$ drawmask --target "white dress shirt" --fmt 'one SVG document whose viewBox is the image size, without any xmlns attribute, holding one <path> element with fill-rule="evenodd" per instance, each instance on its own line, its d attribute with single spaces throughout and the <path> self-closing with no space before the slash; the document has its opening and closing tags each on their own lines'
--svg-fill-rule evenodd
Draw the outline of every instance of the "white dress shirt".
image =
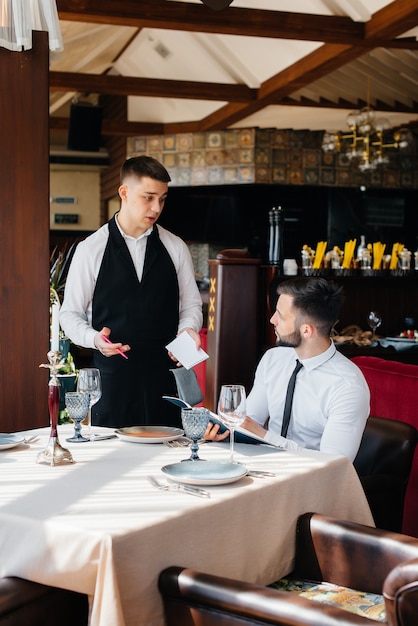
<svg viewBox="0 0 418 626">
<path fill-rule="evenodd" d="M 108 224 L 105 224 L 97 231 L 78 244 L 71 263 L 67 278 L 64 299 L 60 313 L 60 324 L 66 334 L 75 344 L 89 348 L 95 348 L 94 338 L 99 329 L 93 329 L 91 325 L 92 315 L 92 301 L 97 278 L 101 265 L 109 234 Z M 196 282 L 192 259 L 188 248 L 184 241 L 157 224 L 158 231 L 161 241 L 166 248 L 176 269 L 179 289 L 179 331 L 185 328 L 191 328 L 197 332 L 201 329 L 203 319 L 202 312 L 202 301 Z M 131 255 L 138 277 L 141 282 L 144 262 L 147 238 L 152 231 L 152 228 L 136 239 L 125 234 L 118 225 L 119 230 L 124 238 Z"/>
<path fill-rule="evenodd" d="M 300 361 L 303 365 L 297 376 L 290 423 L 287 438 L 281 437 L 281 429 L 287 386 L 298 357 L 294 348 L 276 347 L 268 350 L 262 358 L 256 370 L 254 385 L 247 399 L 247 415 L 268 430 L 264 438 L 266 442 L 290 449 L 306 448 L 334 454 L 343 455 L 354 460 L 358 450 L 369 411 L 370 393 L 363 375 L 356 365 L 336 350 L 334 343 L 321 355 Z"/>
</svg>

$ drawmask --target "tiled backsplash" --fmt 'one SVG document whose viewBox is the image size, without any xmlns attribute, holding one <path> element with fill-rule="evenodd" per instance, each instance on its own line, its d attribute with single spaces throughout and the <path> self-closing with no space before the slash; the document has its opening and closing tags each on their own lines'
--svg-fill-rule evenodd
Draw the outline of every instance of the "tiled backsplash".
<svg viewBox="0 0 418 626">
<path fill-rule="evenodd" d="M 206 243 L 189 243 L 188 245 L 192 258 L 197 280 L 205 279 L 209 279 L 209 259 L 216 258 L 217 254 L 224 246 L 216 246 Z"/>
<path fill-rule="evenodd" d="M 324 153 L 321 148 L 323 132 L 249 128 L 235 130 L 136 137 L 127 140 L 127 157 L 147 154 L 161 161 L 170 173 L 173 186 L 187 186 L 260 183 L 268 184 L 315 185 L 341 187 L 357 187 L 364 184 L 370 187 L 397 188 L 418 188 L 418 171 L 417 140 L 413 151 L 407 154 L 397 151 L 388 151 L 390 164 L 366 174 L 355 168 L 344 154 Z"/>
</svg>

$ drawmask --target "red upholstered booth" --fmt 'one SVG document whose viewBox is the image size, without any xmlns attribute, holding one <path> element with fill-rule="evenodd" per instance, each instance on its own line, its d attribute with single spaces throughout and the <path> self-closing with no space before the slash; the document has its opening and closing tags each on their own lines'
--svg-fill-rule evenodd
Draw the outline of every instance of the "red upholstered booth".
<svg viewBox="0 0 418 626">
<path fill-rule="evenodd" d="M 352 359 L 362 371 L 370 388 L 371 396 L 371 407 L 370 414 L 374 416 L 393 419 L 408 423 L 418 429 L 418 366 L 383 359 L 375 357 L 359 356 Z M 406 494 L 405 503 L 403 525 L 402 529 L 403 533 L 418 537 L 418 447 L 414 459 Z"/>
</svg>

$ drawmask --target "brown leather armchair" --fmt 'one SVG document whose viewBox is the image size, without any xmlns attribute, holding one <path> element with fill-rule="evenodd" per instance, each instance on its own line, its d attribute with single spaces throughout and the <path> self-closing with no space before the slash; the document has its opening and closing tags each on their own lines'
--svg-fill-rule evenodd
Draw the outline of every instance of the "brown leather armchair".
<svg viewBox="0 0 418 626">
<path fill-rule="evenodd" d="M 371 510 L 377 528 L 401 533 L 404 508 L 405 496 L 417 442 L 418 434 L 414 426 L 395 420 L 371 416 L 368 419 L 358 453 L 353 463 L 359 476 Z"/>
<path fill-rule="evenodd" d="M 316 514 L 308 513 L 299 518 L 297 526 L 295 568 L 293 574 L 296 578 L 330 582 L 364 592 L 383 594 L 386 608 L 386 625 L 391 626 L 416 626 L 418 611 L 418 539 Z M 160 573 L 159 586 L 165 606 L 167 626 L 236 626 L 274 624 L 280 626 L 370 626 L 370 619 L 346 611 L 340 608 L 300 597 L 294 594 L 243 582 L 210 575 L 179 567 L 171 567 Z"/>
</svg>

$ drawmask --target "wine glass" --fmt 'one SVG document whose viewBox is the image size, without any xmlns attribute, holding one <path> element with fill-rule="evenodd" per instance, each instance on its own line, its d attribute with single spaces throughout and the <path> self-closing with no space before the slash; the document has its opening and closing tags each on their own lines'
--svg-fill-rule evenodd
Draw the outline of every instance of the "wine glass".
<svg viewBox="0 0 418 626">
<path fill-rule="evenodd" d="M 85 418 L 89 409 L 89 394 L 75 391 L 76 392 L 65 392 L 65 403 L 68 414 L 70 418 L 74 423 L 74 435 L 71 437 L 66 439 L 66 441 L 75 443 L 89 441 L 89 439 L 81 435 L 81 423 Z"/>
<path fill-rule="evenodd" d="M 182 408 L 181 413 L 182 424 L 185 436 L 192 440 L 191 449 L 191 455 L 189 459 L 184 459 L 182 460 L 195 461 L 203 460 L 198 457 L 198 441 L 204 436 L 210 417 L 210 413 L 208 409 L 202 408 Z"/>
<path fill-rule="evenodd" d="M 374 342 L 376 338 L 376 337 L 375 333 L 377 328 L 381 325 L 382 321 L 382 318 L 379 312 L 375 311 L 370 311 L 368 314 L 367 321 L 368 325 L 372 330 L 372 342 Z"/>
<path fill-rule="evenodd" d="M 218 413 L 221 420 L 230 431 L 230 462 L 234 462 L 234 436 L 235 428 L 243 422 L 246 416 L 246 393 L 243 385 L 222 385 L 218 405 Z"/>
<path fill-rule="evenodd" d="M 77 391 L 84 393 L 89 395 L 88 422 L 87 420 L 88 436 L 90 440 L 94 439 L 94 435 L 91 430 L 91 410 L 93 405 L 96 404 L 101 397 L 102 393 L 101 384 L 101 378 L 99 369 L 95 368 L 81 368 L 79 372 L 77 387 Z"/>
</svg>

